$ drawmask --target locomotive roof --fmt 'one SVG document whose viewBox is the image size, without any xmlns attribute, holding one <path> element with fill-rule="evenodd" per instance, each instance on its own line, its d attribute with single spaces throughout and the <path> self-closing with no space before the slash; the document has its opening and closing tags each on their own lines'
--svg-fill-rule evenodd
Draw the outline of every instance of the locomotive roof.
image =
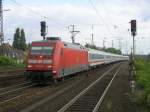
<svg viewBox="0 0 150 112">
<path fill-rule="evenodd" d="M 73 43 L 75 44 L 67 42 L 62 42 L 64 43 L 64 47 L 69 48 L 78 49 L 82 50 L 86 50 L 87 49 L 83 46 L 77 43 Z"/>
<path fill-rule="evenodd" d="M 51 42 L 48 40 L 41 40 L 37 41 L 32 41 L 32 43 L 37 42 Z M 56 40 L 55 39 L 55 41 L 56 41 Z"/>
</svg>

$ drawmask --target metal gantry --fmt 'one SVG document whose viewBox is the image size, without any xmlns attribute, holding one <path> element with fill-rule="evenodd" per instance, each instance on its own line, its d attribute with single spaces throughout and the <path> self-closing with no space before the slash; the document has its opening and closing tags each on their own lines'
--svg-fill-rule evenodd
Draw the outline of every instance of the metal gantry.
<svg viewBox="0 0 150 112">
<path fill-rule="evenodd" d="M 79 31 L 75 31 L 75 25 L 70 25 L 71 28 L 72 26 L 72 30 L 70 31 L 71 35 L 72 43 L 75 43 L 75 36 L 79 33 L 81 32 Z"/>
</svg>

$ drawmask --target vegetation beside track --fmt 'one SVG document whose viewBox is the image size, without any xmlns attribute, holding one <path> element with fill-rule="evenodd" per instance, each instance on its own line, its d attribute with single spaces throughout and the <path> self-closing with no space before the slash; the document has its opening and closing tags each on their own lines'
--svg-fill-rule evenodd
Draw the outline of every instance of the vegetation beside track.
<svg viewBox="0 0 150 112">
<path fill-rule="evenodd" d="M 0 70 L 12 69 L 23 68 L 25 67 L 25 64 L 23 63 L 18 63 L 16 59 L 8 57 L 0 56 Z"/>
<path fill-rule="evenodd" d="M 138 106 L 138 108 L 141 108 L 137 110 L 139 110 L 139 112 L 149 112 L 150 110 L 150 59 L 142 58 L 136 58 L 134 63 L 136 72 L 135 79 L 136 79 L 137 89 L 135 92 L 136 102 Z"/>
</svg>

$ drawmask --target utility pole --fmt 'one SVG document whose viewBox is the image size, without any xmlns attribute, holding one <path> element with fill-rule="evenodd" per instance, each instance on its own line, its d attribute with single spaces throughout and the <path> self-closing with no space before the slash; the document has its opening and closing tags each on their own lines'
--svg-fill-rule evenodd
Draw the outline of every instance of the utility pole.
<svg viewBox="0 0 150 112">
<path fill-rule="evenodd" d="M 4 40 L 3 26 L 3 7 L 2 0 L 0 0 L 0 44 L 1 46 Z"/>
<path fill-rule="evenodd" d="M 92 32 L 92 40 L 91 44 L 94 45 L 94 36 Z"/>
<path fill-rule="evenodd" d="M 127 46 L 128 44 L 127 39 L 125 45 L 126 51 L 126 55 L 128 55 L 128 47 Z"/>
<path fill-rule="evenodd" d="M 133 61 L 135 57 L 135 36 L 133 34 Z"/>
<path fill-rule="evenodd" d="M 93 34 L 94 25 L 92 25 L 92 32 L 91 37 L 92 35 L 92 40 L 91 44 L 94 45 L 94 32 Z"/>
<path fill-rule="evenodd" d="M 112 39 L 112 48 L 114 48 L 114 41 Z"/>
<path fill-rule="evenodd" d="M 105 50 L 105 41 L 106 43 L 105 39 L 107 38 L 104 38 L 103 41 L 103 50 Z"/>
<path fill-rule="evenodd" d="M 121 52 L 122 48 L 121 43 L 121 39 L 119 37 L 118 42 L 119 49 Z"/>
<path fill-rule="evenodd" d="M 75 43 L 75 38 L 76 34 L 77 34 L 81 31 L 75 31 L 75 25 L 70 25 L 71 28 L 72 26 L 72 30 L 70 31 L 71 35 L 72 43 Z"/>
</svg>

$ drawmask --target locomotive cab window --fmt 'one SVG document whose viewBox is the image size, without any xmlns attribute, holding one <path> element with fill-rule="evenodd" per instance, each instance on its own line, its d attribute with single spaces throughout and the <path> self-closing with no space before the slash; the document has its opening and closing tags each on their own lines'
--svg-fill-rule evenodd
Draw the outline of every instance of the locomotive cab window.
<svg viewBox="0 0 150 112">
<path fill-rule="evenodd" d="M 34 55 L 38 54 L 43 55 L 52 55 L 53 49 L 53 47 L 45 46 L 33 46 L 35 47 L 31 47 L 31 54 Z"/>
</svg>

